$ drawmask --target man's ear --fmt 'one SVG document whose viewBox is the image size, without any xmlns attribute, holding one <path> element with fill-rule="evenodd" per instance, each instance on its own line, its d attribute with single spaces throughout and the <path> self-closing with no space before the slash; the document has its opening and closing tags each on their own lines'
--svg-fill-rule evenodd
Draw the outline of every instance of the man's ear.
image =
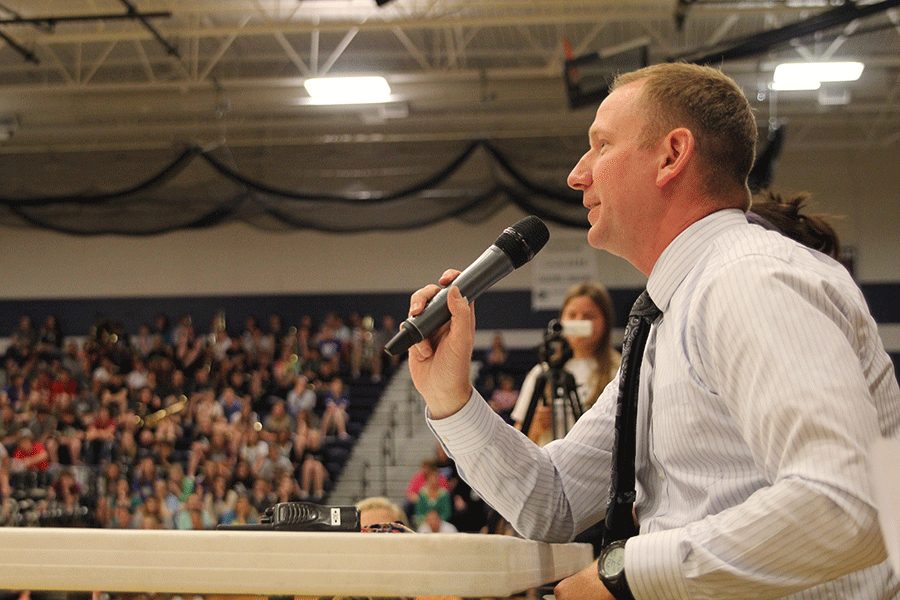
<svg viewBox="0 0 900 600">
<path fill-rule="evenodd" d="M 696 142 L 692 132 L 688 128 L 680 127 L 669 132 L 660 143 L 660 157 L 656 183 L 658 187 L 664 187 L 686 169 L 694 155 Z"/>
</svg>

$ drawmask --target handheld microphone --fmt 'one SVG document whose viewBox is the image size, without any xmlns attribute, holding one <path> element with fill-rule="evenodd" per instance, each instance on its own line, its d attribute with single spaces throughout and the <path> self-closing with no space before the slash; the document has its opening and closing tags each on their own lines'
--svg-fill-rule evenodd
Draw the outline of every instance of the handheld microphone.
<svg viewBox="0 0 900 600">
<path fill-rule="evenodd" d="M 528 216 L 512 226 L 505 229 L 494 243 L 450 284 L 459 287 L 460 291 L 470 302 L 495 283 L 533 258 L 543 247 L 549 239 L 549 232 L 545 224 L 536 216 Z M 447 303 L 448 288 L 444 288 L 429 302 L 421 313 L 409 318 L 401 324 L 400 331 L 385 345 L 385 351 L 391 355 L 398 355 L 429 336 L 442 325 L 450 320 L 451 316 Z"/>
</svg>

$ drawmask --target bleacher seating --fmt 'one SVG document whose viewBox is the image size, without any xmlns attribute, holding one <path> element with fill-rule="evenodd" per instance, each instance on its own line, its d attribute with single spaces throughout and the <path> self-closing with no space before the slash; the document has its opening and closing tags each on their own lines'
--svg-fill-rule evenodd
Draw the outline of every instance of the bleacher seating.
<svg viewBox="0 0 900 600">
<path fill-rule="evenodd" d="M 330 370 L 318 370 L 323 363 L 310 338 L 301 338 L 297 327 L 284 329 L 270 341 L 271 354 L 262 346 L 248 350 L 238 338 L 249 339 L 246 333 L 195 334 L 189 324 L 183 327 L 200 351 L 196 363 L 186 363 L 172 328 L 151 336 L 159 343 L 149 354 L 142 354 L 126 332 L 114 329 L 115 323 L 107 319 L 85 336 L 57 337 L 58 345 L 42 346 L 36 330 L 31 341 L 8 343 L 0 373 L 4 377 L 0 403 L 12 406 L 16 422 L 3 424 L 4 447 L 9 455 L 0 465 L 0 525 L 24 526 L 61 525 L 134 527 L 135 523 L 116 523 L 110 515 L 114 503 L 128 503 L 129 514 L 137 515 L 147 501 L 147 489 L 136 486 L 138 457 L 152 456 L 156 479 L 169 483 L 171 464 L 188 473 L 189 487 L 203 495 L 204 509 L 218 501 L 211 494 L 214 474 L 205 472 L 204 462 L 214 461 L 218 472 L 226 475 L 234 495 L 252 495 L 253 481 L 236 477 L 235 468 L 250 428 L 264 433 L 269 444 L 278 443 L 292 463 L 290 472 L 276 466 L 275 472 L 290 475 L 297 484 L 290 497 L 326 502 L 378 401 L 391 369 L 373 375 L 363 363 L 362 375 L 351 373 L 352 339 L 345 342 Z M 300 460 L 289 444 L 303 443 L 300 437 L 281 438 L 264 426 L 274 398 L 283 400 L 302 371 L 315 386 L 318 401 L 309 427 L 317 429 L 330 377 L 338 376 L 345 382 L 350 400 L 346 436 L 324 432 L 320 454 L 327 474 L 325 496 L 300 494 Z M 23 470 L 15 456 L 20 428 L 35 427 L 35 417 L 41 410 L 55 419 L 63 409 L 77 411 L 82 436 L 95 420 L 100 406 L 112 407 L 115 421 L 115 437 L 104 453 L 89 452 L 86 439 L 75 461 L 55 462 L 62 432 L 52 427 L 39 435 L 42 447 L 55 452 L 48 468 Z M 231 385 L 242 386 L 243 401 L 254 409 L 247 418 L 224 418 L 211 408 L 199 409 L 205 389 L 213 391 L 214 403 L 223 408 L 223 390 Z M 121 470 L 120 477 L 128 483 L 127 500 L 113 497 L 115 482 L 104 480 L 104 470 L 114 462 Z M 64 504 L 54 488 L 63 472 L 74 476 L 75 500 Z M 144 358 L 152 375 L 148 383 L 133 387 L 124 382 L 136 369 L 140 358 Z M 55 390 L 64 365 L 80 382 L 75 394 Z M 268 384 L 262 394 L 252 395 L 248 383 L 254 373 L 263 373 Z M 9 385 L 17 374 L 24 374 L 29 390 L 21 393 Z M 213 446 L 214 431 L 224 431 L 228 441 L 219 449 Z M 173 424 L 172 436 L 162 443 L 161 422 Z M 209 410 L 213 424 L 207 427 L 200 413 Z M 230 338 L 232 351 L 214 345 Z M 174 371 L 187 373 L 184 381 L 175 382 Z M 178 510 L 186 510 L 186 497 L 178 497 Z M 164 455 L 159 449 L 171 443 L 171 453 Z M 264 506 L 268 495 L 253 501 Z M 149 401 L 140 392 L 150 389 Z M 268 483 L 277 490 L 275 477 Z M 72 342 L 73 354 L 69 354 L 68 342 Z"/>
</svg>

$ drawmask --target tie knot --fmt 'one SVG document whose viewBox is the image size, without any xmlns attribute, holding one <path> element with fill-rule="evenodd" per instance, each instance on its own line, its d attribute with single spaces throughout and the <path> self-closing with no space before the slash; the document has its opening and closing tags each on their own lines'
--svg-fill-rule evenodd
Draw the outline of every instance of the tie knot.
<svg viewBox="0 0 900 600">
<path fill-rule="evenodd" d="M 632 316 L 637 316 L 646 319 L 649 323 L 656 319 L 661 313 L 660 309 L 658 308 L 650 297 L 648 291 L 645 289 L 640 295 L 632 307 L 630 314 Z"/>
</svg>

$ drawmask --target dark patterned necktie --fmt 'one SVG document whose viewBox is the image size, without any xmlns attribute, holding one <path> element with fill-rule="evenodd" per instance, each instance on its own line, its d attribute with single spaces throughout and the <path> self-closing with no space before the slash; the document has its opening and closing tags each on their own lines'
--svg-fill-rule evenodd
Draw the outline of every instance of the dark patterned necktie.
<svg viewBox="0 0 900 600">
<path fill-rule="evenodd" d="M 636 421 L 641 362 L 652 322 L 659 316 L 660 312 L 645 289 L 636 301 L 629 315 L 623 342 L 622 359 L 615 426 L 615 434 L 609 494 L 602 541 L 603 547 L 615 540 L 626 539 L 637 534 L 633 516 L 633 507 L 635 499 L 635 471 Z"/>
</svg>

